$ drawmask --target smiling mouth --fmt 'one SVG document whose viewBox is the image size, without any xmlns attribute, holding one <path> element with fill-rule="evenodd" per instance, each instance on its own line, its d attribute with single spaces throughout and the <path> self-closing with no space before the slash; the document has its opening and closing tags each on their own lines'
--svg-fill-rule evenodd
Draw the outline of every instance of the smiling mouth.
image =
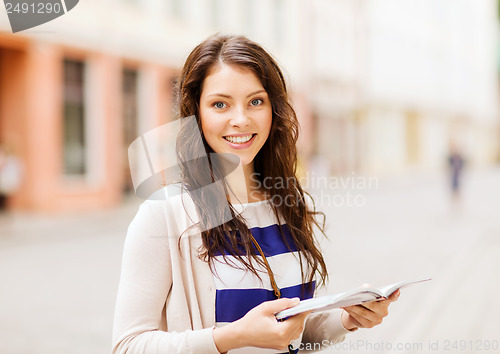
<svg viewBox="0 0 500 354">
<path fill-rule="evenodd" d="M 223 138 L 228 141 L 234 144 L 244 144 L 251 140 L 255 135 L 258 135 L 255 133 L 253 134 L 248 134 L 250 135 L 236 137 L 234 136 L 224 136 Z"/>
</svg>

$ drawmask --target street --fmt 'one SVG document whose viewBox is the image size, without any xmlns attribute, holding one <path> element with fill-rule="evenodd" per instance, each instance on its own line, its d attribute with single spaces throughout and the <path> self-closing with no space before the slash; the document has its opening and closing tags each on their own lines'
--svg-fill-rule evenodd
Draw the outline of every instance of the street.
<svg viewBox="0 0 500 354">
<path fill-rule="evenodd" d="M 343 347 L 335 347 L 342 352 L 391 353 L 461 353 L 500 352 L 500 325 L 497 319 L 500 312 L 500 305 L 496 300 L 500 287 L 498 281 L 500 273 L 500 172 L 498 168 L 490 171 L 476 171 L 465 176 L 461 200 L 453 202 L 450 198 L 444 176 L 416 176 L 399 180 L 380 180 L 377 190 L 361 191 L 366 197 L 366 205 L 358 208 L 331 208 L 327 210 L 331 221 L 329 229 L 331 241 L 328 245 L 328 259 L 333 272 L 329 293 L 339 292 L 367 283 L 381 286 L 404 280 L 431 277 L 432 281 L 402 290 L 399 300 L 390 306 L 389 315 L 380 326 L 367 330 L 361 330 L 347 337 Z"/>
<path fill-rule="evenodd" d="M 380 353 L 452 353 L 500 352 L 500 325 L 497 320 L 500 309 L 498 300 L 500 267 L 500 168 L 491 168 L 468 172 L 464 179 L 463 192 L 459 200 L 451 200 L 445 176 L 438 174 L 375 178 L 371 185 L 352 184 L 346 188 L 310 189 L 314 198 L 323 201 L 318 207 L 327 214 L 327 233 L 329 241 L 321 240 L 330 270 L 330 284 L 322 293 L 340 292 L 368 283 L 377 286 L 415 278 L 432 277 L 432 281 L 402 290 L 399 300 L 390 306 L 390 313 L 381 325 L 371 329 L 362 329 L 347 336 L 345 342 L 333 346 L 323 342 L 323 352 Z M 0 295 L 0 354 L 49 354 L 110 353 L 114 304 L 119 280 L 121 255 L 127 227 L 141 201 L 130 196 L 120 208 L 83 213 L 52 216 L 31 215 L 27 213 L 0 216 L 0 277 L 2 284 Z M 338 197 L 328 199 L 326 195 Z"/>
</svg>

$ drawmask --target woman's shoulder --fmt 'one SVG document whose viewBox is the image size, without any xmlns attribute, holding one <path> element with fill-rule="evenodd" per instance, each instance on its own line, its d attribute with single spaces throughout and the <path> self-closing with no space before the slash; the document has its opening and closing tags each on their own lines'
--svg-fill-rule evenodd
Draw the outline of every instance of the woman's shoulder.
<svg viewBox="0 0 500 354">
<path fill-rule="evenodd" d="M 178 184 L 173 184 L 164 187 L 152 194 L 140 204 L 137 212 L 130 226 L 131 227 L 145 229 L 156 234 L 161 235 L 173 233 L 181 233 L 199 220 L 193 201 L 189 193 Z"/>
<path fill-rule="evenodd" d="M 164 206 L 164 201 L 151 199 L 147 199 L 140 204 L 136 213 L 128 228 L 128 233 L 131 234 L 139 233 L 144 234 L 150 234 L 161 235 L 166 232 L 167 224 L 163 210 Z"/>
<path fill-rule="evenodd" d="M 167 209 L 171 209 L 178 210 L 180 205 L 184 205 L 184 209 L 192 209 L 193 201 L 187 189 L 180 183 L 173 183 L 168 185 L 164 186 L 153 193 L 140 205 L 143 209 L 147 209 L 154 213 L 159 213 L 163 212 Z"/>
</svg>

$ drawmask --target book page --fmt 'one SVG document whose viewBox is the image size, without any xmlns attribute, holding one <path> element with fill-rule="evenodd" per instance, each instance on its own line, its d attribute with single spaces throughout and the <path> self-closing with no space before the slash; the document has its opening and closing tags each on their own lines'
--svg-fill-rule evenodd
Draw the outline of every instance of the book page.
<svg viewBox="0 0 500 354">
<path fill-rule="evenodd" d="M 355 289 L 345 292 L 333 295 L 328 295 L 301 301 L 297 306 L 278 312 L 275 315 L 278 320 L 282 320 L 295 315 L 308 311 L 324 311 L 335 308 L 345 307 L 383 299 L 391 294 L 396 290 L 402 288 L 421 282 L 430 280 L 430 278 L 423 278 L 421 279 L 406 281 L 388 285 L 378 289 L 368 288 L 363 288 Z"/>
<path fill-rule="evenodd" d="M 423 279 L 410 280 L 388 285 L 383 287 L 378 288 L 384 296 L 388 297 L 394 292 L 398 289 L 401 289 L 417 283 L 418 283 L 431 280 L 431 278 L 421 278 Z"/>
<path fill-rule="evenodd" d="M 357 289 L 335 295 L 331 295 L 314 298 L 301 301 L 297 306 L 281 311 L 275 315 L 278 320 L 281 320 L 288 317 L 293 316 L 306 311 L 317 311 L 319 310 L 324 311 L 335 308 L 360 304 L 365 302 L 374 301 L 383 298 L 382 294 L 378 293 L 376 289 L 369 290 L 365 289 Z"/>
</svg>

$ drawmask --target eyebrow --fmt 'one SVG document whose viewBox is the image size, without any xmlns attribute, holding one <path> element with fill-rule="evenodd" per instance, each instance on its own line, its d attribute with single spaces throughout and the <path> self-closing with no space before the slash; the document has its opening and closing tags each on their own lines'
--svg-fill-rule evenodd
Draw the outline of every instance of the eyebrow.
<svg viewBox="0 0 500 354">
<path fill-rule="evenodd" d="M 220 93 L 215 93 L 207 95 L 207 97 L 216 96 L 224 97 L 227 98 L 231 98 L 231 96 L 226 94 Z M 265 89 L 261 89 L 256 91 L 255 91 L 246 96 L 246 98 L 248 98 L 259 93 L 265 92 L 267 93 Z"/>
</svg>

